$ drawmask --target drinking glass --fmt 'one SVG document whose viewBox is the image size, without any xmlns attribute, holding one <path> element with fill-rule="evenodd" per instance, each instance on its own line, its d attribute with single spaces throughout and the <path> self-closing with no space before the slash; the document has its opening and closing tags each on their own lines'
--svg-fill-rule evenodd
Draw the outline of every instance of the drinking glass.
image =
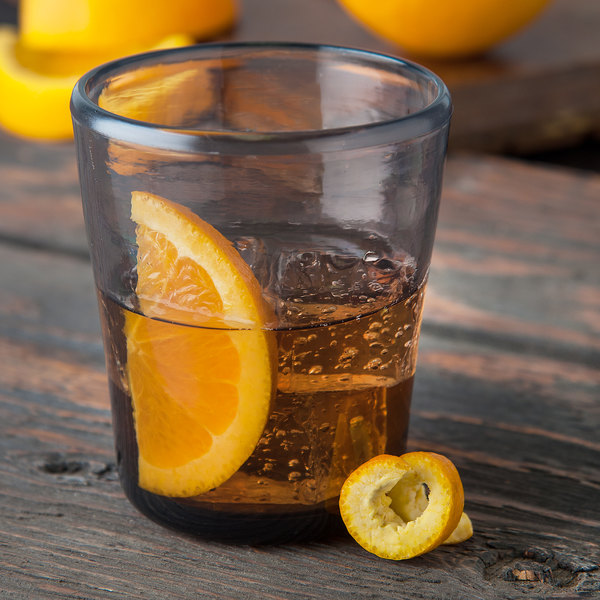
<svg viewBox="0 0 600 600">
<path fill-rule="evenodd" d="M 250 43 L 201 45 L 132 56 L 100 66 L 78 81 L 71 102 L 86 227 L 99 302 L 111 399 L 117 459 L 123 490 L 136 508 L 162 525 L 208 538 L 249 543 L 279 542 L 315 537 L 337 518 L 339 489 L 350 472 L 374 455 L 404 453 L 423 302 L 436 224 L 451 108 L 450 96 L 443 82 L 427 69 L 399 58 L 353 49 L 315 45 Z M 237 302 L 246 319 L 235 319 L 230 304 L 205 304 L 198 290 L 207 272 Z M 209 240 L 205 250 L 190 251 L 199 235 Z"/>
</svg>

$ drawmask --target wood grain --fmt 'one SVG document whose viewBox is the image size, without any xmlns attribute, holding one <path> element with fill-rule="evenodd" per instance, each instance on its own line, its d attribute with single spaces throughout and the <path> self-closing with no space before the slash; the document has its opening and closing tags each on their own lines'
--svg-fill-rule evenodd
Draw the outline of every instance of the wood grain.
<svg viewBox="0 0 600 600">
<path fill-rule="evenodd" d="M 339 531 L 311 544 L 255 548 L 199 542 L 167 532 L 136 513 L 123 496 L 115 474 L 107 393 L 101 357 L 97 356 L 98 334 L 91 325 L 95 320 L 92 279 L 86 264 L 70 257 L 2 247 L 2 280 L 12 282 L 5 265 L 20 266 L 22 289 L 30 287 L 29 305 L 38 309 L 19 316 L 22 323 L 41 313 L 39 337 L 17 326 L 4 311 L 0 320 L 0 445 L 2 456 L 0 467 L 0 579 L 7 598 L 309 598 L 431 598 L 465 598 L 573 597 L 575 592 L 600 590 L 598 531 L 600 490 L 597 393 L 599 371 L 578 365 L 551 362 L 545 357 L 499 351 L 490 345 L 423 334 L 410 440 L 411 447 L 444 452 L 455 460 L 464 481 L 468 510 L 475 522 L 476 536 L 461 546 L 438 549 L 427 556 L 399 564 L 369 556 Z M 88 324 L 81 328 L 64 314 L 46 315 L 40 298 L 46 293 L 59 300 L 53 280 L 66 270 L 72 283 L 61 292 L 79 306 L 77 319 Z M 510 573 L 536 573 L 541 566 L 552 573 L 547 581 L 509 581 Z M 52 339 L 42 324 L 52 322 Z"/>
<path fill-rule="evenodd" d="M 0 498 L 0 586 L 6 598 L 273 598 L 537 598 L 592 597 L 600 593 L 600 444 L 597 433 L 600 422 L 598 352 L 598 241 L 595 211 L 600 178 L 582 173 L 550 170 L 490 157 L 456 156 L 449 161 L 420 349 L 409 440 L 411 449 L 429 449 L 449 455 L 459 467 L 466 493 L 466 507 L 475 524 L 475 537 L 460 546 L 441 548 L 424 557 L 401 563 L 386 562 L 364 552 L 339 529 L 314 543 L 252 548 L 197 541 L 168 532 L 139 515 L 125 500 L 117 480 L 112 447 L 111 422 L 91 270 L 81 251 L 56 243 L 31 221 L 31 243 L 0 243 Z M 58 161 L 51 186 L 69 184 Z M 31 204 L 31 196 L 20 194 L 26 178 L 12 188 L 14 197 Z M 40 162 L 57 160 L 39 153 Z"/>
</svg>

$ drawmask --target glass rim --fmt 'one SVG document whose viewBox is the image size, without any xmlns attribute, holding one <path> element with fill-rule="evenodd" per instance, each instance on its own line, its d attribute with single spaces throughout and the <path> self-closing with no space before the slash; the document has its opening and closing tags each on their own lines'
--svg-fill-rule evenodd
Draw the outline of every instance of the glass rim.
<svg viewBox="0 0 600 600">
<path fill-rule="evenodd" d="M 192 153 L 227 154 L 301 154 L 371 147 L 416 139 L 442 128 L 448 124 L 452 113 L 452 103 L 449 91 L 440 77 L 425 67 L 409 60 L 373 51 L 335 45 L 288 42 L 215 42 L 146 52 L 123 57 L 103 64 L 89 71 L 78 80 L 72 92 L 70 106 L 73 122 L 113 140 L 155 149 Z M 434 84 L 437 91 L 435 98 L 422 108 L 409 114 L 377 121 L 338 127 L 306 130 L 261 132 L 251 131 L 226 131 L 182 128 L 133 119 L 105 110 L 90 98 L 89 91 L 113 73 L 122 72 L 136 64 L 143 65 L 167 57 L 172 60 L 180 55 L 182 60 L 190 60 L 220 49 L 224 52 L 271 49 L 286 51 L 322 53 L 326 52 L 343 57 L 361 58 L 374 67 L 393 66 L 397 73 L 408 72 Z"/>
</svg>

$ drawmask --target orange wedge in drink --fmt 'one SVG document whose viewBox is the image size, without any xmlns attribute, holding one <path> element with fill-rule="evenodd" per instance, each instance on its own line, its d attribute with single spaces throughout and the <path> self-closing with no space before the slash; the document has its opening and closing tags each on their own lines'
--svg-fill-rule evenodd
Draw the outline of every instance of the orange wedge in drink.
<svg viewBox="0 0 600 600">
<path fill-rule="evenodd" d="M 340 512 L 348 531 L 361 546 L 370 552 L 387 559 L 401 560 L 415 557 L 432 550 L 443 543 L 456 543 L 470 537 L 473 529 L 467 516 L 461 520 L 463 514 L 464 494 L 459 474 L 451 461 L 442 455 L 426 452 L 413 452 L 401 456 L 379 455 L 366 462 L 351 473 L 342 487 L 340 498 Z"/>
<path fill-rule="evenodd" d="M 127 340 L 127 368 L 139 454 L 139 486 L 149 491 L 171 497 L 194 496 L 216 487 L 231 477 L 252 453 L 262 433 L 269 412 L 272 384 L 272 363 L 269 333 L 262 328 L 267 316 L 259 285 L 250 269 L 225 237 L 185 207 L 148 193 L 133 192 L 131 218 L 136 224 L 137 261 L 139 313 L 127 313 L 124 330 Z"/>
</svg>

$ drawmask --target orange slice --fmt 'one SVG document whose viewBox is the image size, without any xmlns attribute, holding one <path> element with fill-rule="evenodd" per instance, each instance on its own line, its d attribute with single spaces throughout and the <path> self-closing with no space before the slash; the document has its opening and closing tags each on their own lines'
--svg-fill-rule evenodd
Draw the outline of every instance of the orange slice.
<svg viewBox="0 0 600 600">
<path fill-rule="evenodd" d="M 366 550 L 386 559 L 401 560 L 411 558 L 432 550 L 449 539 L 459 524 L 463 513 L 464 495 L 461 481 L 458 472 L 450 460 L 438 454 L 425 452 L 412 452 L 399 457 L 387 455 L 379 455 L 363 464 L 349 476 L 342 487 L 340 498 L 340 511 L 349 533 Z"/>
<path fill-rule="evenodd" d="M 252 453 L 263 431 L 270 405 L 272 383 L 269 333 L 261 329 L 267 315 L 259 285 L 250 269 L 227 239 L 185 207 L 148 193 L 133 192 L 131 217 L 136 224 L 138 282 L 136 289 L 142 314 L 127 312 L 124 329 L 127 340 L 128 375 L 139 454 L 139 485 L 146 490 L 166 496 L 189 497 L 208 491 L 230 478 Z"/>
<path fill-rule="evenodd" d="M 0 25 L 0 125 L 13 134 L 30 138 L 50 141 L 71 139 L 73 133 L 69 102 L 72 90 L 78 79 L 88 70 L 109 60 L 131 53 L 188 45 L 193 39 L 184 35 L 172 35 L 148 47 L 140 46 L 127 46 L 100 53 L 44 52 L 26 47 L 18 37 L 16 27 Z"/>
</svg>

